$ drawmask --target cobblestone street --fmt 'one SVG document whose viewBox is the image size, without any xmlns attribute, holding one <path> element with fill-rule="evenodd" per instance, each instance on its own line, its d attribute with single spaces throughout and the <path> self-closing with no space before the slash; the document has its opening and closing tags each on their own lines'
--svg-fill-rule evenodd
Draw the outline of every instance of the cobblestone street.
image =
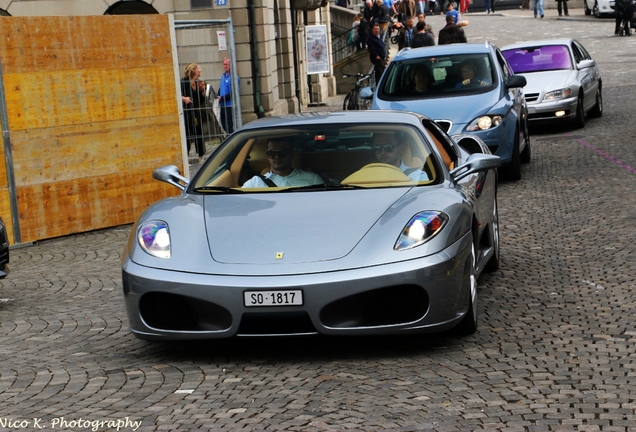
<svg viewBox="0 0 636 432">
<path fill-rule="evenodd" d="M 520 182 L 500 182 L 498 194 L 501 237 L 501 266 L 497 272 L 484 275 L 479 282 L 479 328 L 475 335 L 462 338 L 447 334 L 413 337 L 252 339 L 183 343 L 151 343 L 138 340 L 130 334 L 123 302 L 120 262 L 130 225 L 38 242 L 11 250 L 11 273 L 0 285 L 0 430 L 15 431 L 266 431 L 383 431 L 636 431 L 636 165 L 634 108 L 636 104 L 636 37 L 613 37 L 614 20 L 583 16 L 583 10 L 571 10 L 568 18 L 559 20 L 555 10 L 547 10 L 545 19 L 533 19 L 531 11 L 505 11 L 494 14 L 469 13 L 468 42 L 490 41 L 499 46 L 515 41 L 564 36 L 577 38 L 598 62 L 603 79 L 604 115 L 587 121 L 585 128 L 547 127 L 531 129 L 532 162 L 523 166 Z M 443 16 L 426 18 L 436 32 L 442 27 Z"/>
</svg>

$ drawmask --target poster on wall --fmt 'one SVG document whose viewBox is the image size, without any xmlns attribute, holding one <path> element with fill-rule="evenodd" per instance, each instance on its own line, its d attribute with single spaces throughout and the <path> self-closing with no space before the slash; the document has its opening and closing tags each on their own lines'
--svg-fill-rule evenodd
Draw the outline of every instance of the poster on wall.
<svg viewBox="0 0 636 432">
<path fill-rule="evenodd" d="M 217 31 L 217 36 L 218 46 L 219 51 L 226 51 L 227 49 L 227 45 L 226 34 L 224 30 L 220 31 Z"/>
<path fill-rule="evenodd" d="M 306 55 L 307 61 L 307 74 L 313 74 L 326 73 L 330 72 L 330 68 L 328 50 L 326 25 L 315 25 L 313 26 L 306 26 L 306 47 L 307 51 Z"/>
</svg>

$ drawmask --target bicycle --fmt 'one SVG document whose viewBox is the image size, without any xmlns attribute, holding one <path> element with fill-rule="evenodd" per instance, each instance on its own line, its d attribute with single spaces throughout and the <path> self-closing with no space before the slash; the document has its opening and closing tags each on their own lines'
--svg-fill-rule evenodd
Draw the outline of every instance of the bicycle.
<svg viewBox="0 0 636 432">
<path fill-rule="evenodd" d="M 390 26 L 387 30 L 388 34 L 388 36 L 385 40 L 390 40 L 391 44 L 396 45 L 397 45 L 398 41 L 399 32 L 403 26 L 402 22 L 394 18 L 393 18 L 391 22 Z M 397 31 L 398 32 L 394 35 L 393 36 L 393 31 Z"/>
<path fill-rule="evenodd" d="M 344 78 L 351 77 L 356 77 L 356 82 L 354 88 L 346 95 L 343 104 L 343 110 L 365 110 L 370 107 L 371 101 L 360 98 L 360 91 L 363 87 L 364 82 L 368 81 L 371 88 L 374 88 L 374 71 L 367 74 L 355 73 L 357 74 L 344 74 Z"/>
</svg>

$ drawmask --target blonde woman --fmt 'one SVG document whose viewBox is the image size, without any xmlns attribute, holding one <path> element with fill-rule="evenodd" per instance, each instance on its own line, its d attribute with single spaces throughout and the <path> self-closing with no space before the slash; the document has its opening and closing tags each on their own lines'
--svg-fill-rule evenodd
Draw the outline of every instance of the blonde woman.
<svg viewBox="0 0 636 432">
<path fill-rule="evenodd" d="M 187 150 L 190 154 L 191 142 L 195 141 L 196 150 L 199 157 L 199 162 L 203 162 L 206 150 L 203 132 L 203 122 L 206 118 L 202 113 L 205 103 L 205 82 L 200 80 L 201 70 L 200 66 L 195 63 L 189 63 L 184 70 L 184 76 L 181 81 L 181 91 L 186 130 Z"/>
</svg>

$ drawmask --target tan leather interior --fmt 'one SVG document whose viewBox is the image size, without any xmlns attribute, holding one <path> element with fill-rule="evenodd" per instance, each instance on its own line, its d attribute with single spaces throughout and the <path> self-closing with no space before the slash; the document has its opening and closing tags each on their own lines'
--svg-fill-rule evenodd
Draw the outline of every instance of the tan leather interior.
<svg viewBox="0 0 636 432">
<path fill-rule="evenodd" d="M 314 172 L 331 181 L 339 182 L 346 178 L 350 177 L 363 167 L 378 162 L 375 154 L 372 150 L 352 151 L 309 151 L 301 152 L 294 148 L 292 158 L 292 162 L 295 167 Z M 267 137 L 251 139 L 243 146 L 230 167 L 214 179 L 209 185 L 232 187 L 239 187 L 256 173 L 264 174 L 270 171 L 271 167 L 269 160 L 266 155 Z M 435 164 L 429 154 L 424 162 L 421 157 L 413 156 L 413 149 L 405 140 L 401 156 L 403 162 L 410 168 L 426 170 L 433 181 L 436 177 Z M 364 169 L 362 174 L 356 176 L 356 182 L 374 183 L 373 176 L 378 175 L 374 182 L 392 184 L 410 181 L 404 179 L 404 174 L 400 172 L 394 175 L 390 175 L 386 168 L 376 169 Z M 452 162 L 438 141 L 435 142 L 444 158 L 444 162 L 452 166 Z M 229 155 L 233 148 L 228 148 L 223 150 Z"/>
<path fill-rule="evenodd" d="M 412 151 L 411 146 L 406 143 L 405 144 L 402 151 L 401 158 L 404 164 L 410 168 L 416 168 L 424 170 L 422 171 L 427 171 L 430 178 L 429 180 L 434 180 L 437 176 L 435 168 L 433 161 L 430 156 L 430 155 L 426 158 L 426 162 L 423 161 L 418 157 L 412 155 Z M 424 164 L 426 163 L 426 167 Z"/>
<path fill-rule="evenodd" d="M 434 143 L 443 159 L 445 165 L 451 170 L 454 168 L 454 163 L 453 161 L 443 146 L 435 136 L 436 135 L 432 134 L 429 130 L 429 133 L 434 142 Z"/>
<path fill-rule="evenodd" d="M 418 157 L 412 155 L 412 151 L 410 145 L 406 142 L 401 153 L 401 158 L 403 163 L 410 168 L 417 168 L 422 169 L 424 164 L 422 160 Z"/>
</svg>

